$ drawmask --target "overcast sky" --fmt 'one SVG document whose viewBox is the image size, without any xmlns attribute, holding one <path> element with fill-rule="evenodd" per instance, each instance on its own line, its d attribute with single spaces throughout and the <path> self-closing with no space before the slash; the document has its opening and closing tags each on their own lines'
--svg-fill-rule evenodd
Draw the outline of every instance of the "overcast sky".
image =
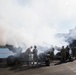
<svg viewBox="0 0 76 75">
<path fill-rule="evenodd" d="M 1 35 L 0 39 L 0 43 L 2 44 L 6 44 L 7 43 L 17 45 L 23 43 L 30 45 L 38 44 L 41 45 L 43 44 L 48 45 L 54 45 L 54 46 L 56 45 L 61 46 L 61 44 L 63 45 L 67 44 L 64 42 L 60 40 L 64 40 L 61 38 L 61 39 L 56 37 L 56 34 L 61 33 L 68 33 L 70 29 L 73 29 L 76 25 L 76 0 L 0 0 L 0 37 Z"/>
</svg>

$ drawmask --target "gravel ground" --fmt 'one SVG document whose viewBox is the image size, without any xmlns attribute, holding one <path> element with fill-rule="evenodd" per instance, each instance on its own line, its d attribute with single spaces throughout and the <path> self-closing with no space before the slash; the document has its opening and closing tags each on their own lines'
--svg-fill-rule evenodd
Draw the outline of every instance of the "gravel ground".
<svg viewBox="0 0 76 75">
<path fill-rule="evenodd" d="M 10 67 L 9 67 L 4 64 L 0 64 L 0 75 L 76 75 L 76 61 L 66 63 L 62 64 L 55 64 L 57 63 L 55 60 L 54 62 L 49 65 L 51 66 L 46 66 L 32 67 L 26 67 L 25 65 L 23 66 L 18 65 Z"/>
</svg>

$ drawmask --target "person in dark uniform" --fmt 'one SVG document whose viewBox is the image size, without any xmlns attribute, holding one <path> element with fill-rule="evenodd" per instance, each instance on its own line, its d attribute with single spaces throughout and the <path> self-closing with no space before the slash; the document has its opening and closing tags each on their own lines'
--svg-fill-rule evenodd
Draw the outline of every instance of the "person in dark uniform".
<svg viewBox="0 0 76 75">
<path fill-rule="evenodd" d="M 73 58 L 75 54 L 74 50 L 74 47 L 70 48 L 72 49 L 72 56 Z"/>
<path fill-rule="evenodd" d="M 52 50 L 50 54 L 50 57 L 53 62 L 54 58 L 54 48 L 52 48 Z"/>
<path fill-rule="evenodd" d="M 75 61 L 76 59 L 76 46 L 74 50 L 75 50 Z"/>
<path fill-rule="evenodd" d="M 69 53 L 70 49 L 67 45 L 66 50 L 66 60 L 69 59 L 70 61 L 70 54 Z"/>
<path fill-rule="evenodd" d="M 64 62 L 66 62 L 66 48 L 65 50 L 64 46 L 62 46 L 61 53 L 61 60 L 62 64 Z"/>
<path fill-rule="evenodd" d="M 75 57 L 76 60 L 76 47 L 72 47 L 72 56 Z"/>
<path fill-rule="evenodd" d="M 36 62 L 38 66 L 38 51 L 36 46 L 34 46 L 33 53 L 33 65 L 35 65 L 35 61 Z"/>
</svg>

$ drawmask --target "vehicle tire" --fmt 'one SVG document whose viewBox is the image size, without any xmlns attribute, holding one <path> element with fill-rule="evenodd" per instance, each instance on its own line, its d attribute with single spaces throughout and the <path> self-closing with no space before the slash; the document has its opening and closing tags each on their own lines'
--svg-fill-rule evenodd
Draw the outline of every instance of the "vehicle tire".
<svg viewBox="0 0 76 75">
<path fill-rule="evenodd" d="M 15 65 L 15 57 L 13 56 L 9 56 L 9 58 L 8 56 L 6 60 L 7 64 L 8 65 L 10 66 Z"/>
</svg>

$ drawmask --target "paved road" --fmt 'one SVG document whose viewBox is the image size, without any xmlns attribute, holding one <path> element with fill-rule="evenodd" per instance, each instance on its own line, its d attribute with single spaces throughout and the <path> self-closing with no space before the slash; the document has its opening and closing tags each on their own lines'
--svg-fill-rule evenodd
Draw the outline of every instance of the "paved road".
<svg viewBox="0 0 76 75">
<path fill-rule="evenodd" d="M 0 66 L 0 75 L 76 75 L 76 61 L 72 61 L 74 62 L 63 63 L 65 64 L 54 65 L 55 63 L 55 62 L 50 65 L 50 67 L 44 67 L 46 66 L 41 67 L 37 67 L 39 68 L 36 67 L 30 68 L 23 66 L 22 67 L 18 66 L 8 67 L 3 66 L 5 67 L 1 66 L 3 67 Z"/>
</svg>

